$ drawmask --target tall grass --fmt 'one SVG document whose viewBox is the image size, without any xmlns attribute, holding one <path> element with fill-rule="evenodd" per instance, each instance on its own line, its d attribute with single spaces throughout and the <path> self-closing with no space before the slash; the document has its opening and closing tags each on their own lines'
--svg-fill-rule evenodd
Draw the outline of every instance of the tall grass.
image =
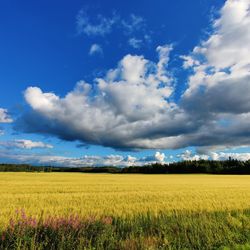
<svg viewBox="0 0 250 250">
<path fill-rule="evenodd" d="M 249 249 L 250 243 L 250 210 L 243 211 L 219 212 L 204 212 L 200 213 L 190 212 L 178 212 L 167 215 L 163 213 L 156 215 L 149 213 L 123 218 L 119 217 L 108 217 L 96 218 L 92 217 L 81 219 L 76 215 L 72 215 L 68 217 L 44 217 L 37 220 L 33 217 L 29 217 L 23 211 L 14 218 L 11 219 L 8 226 L 0 233 L 0 249 L 88 249 L 128 249 L 130 250 L 137 249 L 222 249 L 226 248 L 233 249 Z"/>
</svg>

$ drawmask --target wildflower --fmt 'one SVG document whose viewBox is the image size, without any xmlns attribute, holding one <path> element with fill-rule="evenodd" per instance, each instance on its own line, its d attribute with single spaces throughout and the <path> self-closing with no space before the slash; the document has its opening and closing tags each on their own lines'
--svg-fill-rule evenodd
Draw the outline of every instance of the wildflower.
<svg viewBox="0 0 250 250">
<path fill-rule="evenodd" d="M 110 217 L 106 217 L 102 218 L 102 222 L 107 225 L 111 225 L 113 221 L 112 217 L 108 216 Z"/>
<path fill-rule="evenodd" d="M 4 241 L 6 237 L 7 236 L 3 233 L 1 237 L 1 240 Z"/>
</svg>

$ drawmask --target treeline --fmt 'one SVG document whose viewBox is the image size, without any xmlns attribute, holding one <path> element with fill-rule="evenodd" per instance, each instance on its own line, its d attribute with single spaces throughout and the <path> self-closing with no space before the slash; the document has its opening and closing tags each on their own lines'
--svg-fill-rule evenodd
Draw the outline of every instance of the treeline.
<svg viewBox="0 0 250 250">
<path fill-rule="evenodd" d="M 60 170 L 60 168 L 53 167 L 39 166 L 33 166 L 26 164 L 0 164 L 0 172 L 50 172 L 58 170 L 56 169 Z"/>
<path fill-rule="evenodd" d="M 121 172 L 121 168 L 115 167 L 65 167 L 45 166 L 34 166 L 26 164 L 0 164 L 0 172 L 77 172 L 96 173 L 119 173 Z"/>
<path fill-rule="evenodd" d="M 79 167 L 75 168 L 65 167 L 43 166 L 33 166 L 26 164 L 0 164 L 0 172 L 70 172 L 93 173 L 109 173 L 134 174 L 138 173 L 147 174 L 185 174 L 198 173 L 221 174 L 250 174 L 250 160 L 246 161 L 240 161 L 232 159 L 229 159 L 225 161 L 199 160 L 200 161 L 185 161 L 177 162 L 166 164 L 161 164 L 157 163 L 149 165 L 140 166 L 120 167 L 122 168 L 112 166 L 108 167 Z"/>
<path fill-rule="evenodd" d="M 122 169 L 122 173 L 133 173 L 156 174 L 188 174 L 197 173 L 220 174 L 250 174 L 250 160 L 245 162 L 231 159 L 224 161 L 201 160 L 197 161 L 188 161 L 176 162 L 168 164 L 153 164 L 148 166 L 136 167 L 129 167 Z"/>
</svg>

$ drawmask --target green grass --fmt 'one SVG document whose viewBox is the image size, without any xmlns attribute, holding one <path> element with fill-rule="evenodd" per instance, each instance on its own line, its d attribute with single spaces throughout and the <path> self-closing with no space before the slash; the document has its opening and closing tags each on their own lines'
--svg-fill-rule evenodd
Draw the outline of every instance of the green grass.
<svg viewBox="0 0 250 250">
<path fill-rule="evenodd" d="M 55 223 L 62 218 L 55 219 L 50 224 L 40 221 L 35 227 L 23 222 L 28 220 L 28 218 L 17 220 L 15 225 L 10 226 L 1 233 L 0 248 L 3 249 L 85 249 L 143 249 L 242 249 L 249 249 L 250 243 L 250 210 L 243 211 L 219 212 L 206 212 L 196 213 L 178 212 L 168 215 L 161 213 L 156 216 L 149 213 L 124 218 L 116 217 L 101 218 L 99 219 L 91 218 L 79 221 L 78 226 L 73 226 L 69 221 L 61 223 Z"/>
</svg>

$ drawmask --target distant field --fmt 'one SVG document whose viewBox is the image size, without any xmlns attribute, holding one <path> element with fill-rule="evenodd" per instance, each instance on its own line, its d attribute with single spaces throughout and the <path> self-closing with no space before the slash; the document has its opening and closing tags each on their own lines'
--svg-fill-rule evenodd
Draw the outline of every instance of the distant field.
<svg viewBox="0 0 250 250">
<path fill-rule="evenodd" d="M 151 211 L 155 212 L 177 210 L 190 210 L 194 211 L 205 210 L 211 211 L 215 210 L 236 209 L 243 209 L 250 208 L 250 176 L 243 176 L 201 175 L 123 175 L 101 174 L 56 173 L 0 173 L 0 222 L 2 226 L 14 212 L 17 209 L 23 208 L 29 214 L 40 214 L 41 212 L 53 214 L 62 215 L 77 213 L 82 216 L 91 214 L 120 216 Z"/>
<path fill-rule="evenodd" d="M 138 175 L 61 173 L 0 173 L 0 249 L 112 249 L 203 249 L 246 249 L 250 249 L 250 176 L 216 175 Z"/>
</svg>

